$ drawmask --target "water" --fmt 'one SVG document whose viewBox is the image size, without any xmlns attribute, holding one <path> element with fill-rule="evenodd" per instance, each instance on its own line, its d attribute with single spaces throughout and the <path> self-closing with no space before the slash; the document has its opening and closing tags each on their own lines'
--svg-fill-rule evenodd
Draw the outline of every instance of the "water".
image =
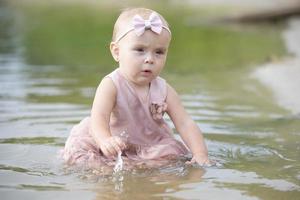
<svg viewBox="0 0 300 200">
<path fill-rule="evenodd" d="M 66 167 L 57 157 L 57 152 L 62 148 L 71 127 L 89 113 L 91 101 L 93 97 L 97 81 L 85 82 L 85 75 L 80 73 L 71 73 L 68 67 L 61 65 L 34 65 L 25 61 L 24 50 L 19 42 L 19 35 L 11 34 L 13 26 L 4 26 L 5 34 L 1 34 L 0 77 L 0 185 L 1 199 L 130 199 L 224 199 L 224 195 L 229 199 L 299 199 L 300 193 L 300 130 L 299 115 L 293 112 L 293 107 L 286 108 L 279 103 L 273 92 L 258 82 L 253 76 L 253 71 L 261 69 L 259 65 L 250 70 L 219 71 L 211 75 L 199 73 L 188 73 L 183 76 L 176 73 L 166 73 L 165 76 L 178 90 L 185 107 L 204 132 L 208 146 L 210 157 L 218 162 L 218 166 L 202 168 L 185 165 L 183 161 L 179 160 L 157 169 L 137 169 L 130 171 L 121 170 L 114 174 L 100 174 L 90 170 L 83 171 Z M 13 20 L 7 11 L 5 22 Z"/>
<path fill-rule="evenodd" d="M 114 169 L 114 173 L 119 173 L 117 172 L 122 171 L 123 167 L 123 162 L 122 155 L 121 157 L 122 152 L 118 152 L 116 163 Z"/>
</svg>

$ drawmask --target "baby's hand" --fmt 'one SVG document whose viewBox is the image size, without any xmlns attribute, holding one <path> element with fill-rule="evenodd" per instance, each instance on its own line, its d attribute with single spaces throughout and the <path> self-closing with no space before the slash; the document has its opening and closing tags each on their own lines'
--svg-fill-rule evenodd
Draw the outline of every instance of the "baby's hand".
<svg viewBox="0 0 300 200">
<path fill-rule="evenodd" d="M 213 165 L 215 163 L 211 161 L 210 161 L 207 155 L 194 155 L 191 160 L 192 161 L 187 161 L 186 164 L 190 164 L 197 163 L 201 166 L 205 167 L 206 166 L 208 167 Z"/>
<path fill-rule="evenodd" d="M 124 150 L 125 148 L 126 150 L 126 146 L 125 142 L 119 137 L 117 136 L 113 136 L 103 140 L 100 145 L 100 148 L 103 153 L 106 157 L 115 157 L 118 153 L 119 152 Z"/>
</svg>

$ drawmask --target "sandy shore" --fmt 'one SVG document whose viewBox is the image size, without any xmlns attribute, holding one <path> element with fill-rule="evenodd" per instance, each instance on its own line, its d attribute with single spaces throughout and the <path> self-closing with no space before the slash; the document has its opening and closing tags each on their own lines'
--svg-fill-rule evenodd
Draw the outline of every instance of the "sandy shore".
<svg viewBox="0 0 300 200">
<path fill-rule="evenodd" d="M 299 115 L 300 113 L 300 91 L 299 93 L 300 85 L 300 37 L 299 39 L 300 31 L 300 18 L 294 18 L 289 21 L 288 27 L 283 33 L 283 38 L 285 42 L 287 49 L 292 56 L 291 58 L 287 58 L 276 62 L 268 63 L 260 67 L 254 71 L 253 76 L 256 78 L 273 92 L 275 98 L 279 105 L 286 109 L 291 111 L 291 113 Z"/>
</svg>

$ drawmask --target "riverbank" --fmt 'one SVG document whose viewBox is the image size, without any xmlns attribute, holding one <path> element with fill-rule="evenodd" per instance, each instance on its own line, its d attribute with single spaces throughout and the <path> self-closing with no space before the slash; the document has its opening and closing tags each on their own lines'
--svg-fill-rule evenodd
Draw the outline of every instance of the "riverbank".
<svg viewBox="0 0 300 200">
<path fill-rule="evenodd" d="M 300 87 L 300 37 L 299 39 L 300 31 L 300 18 L 296 18 L 289 20 L 288 25 L 282 36 L 285 42 L 286 47 L 291 56 L 285 57 L 273 62 L 267 63 L 264 65 L 259 67 L 254 71 L 253 76 L 255 77 L 263 84 L 273 92 L 275 100 L 277 101 L 279 105 L 288 110 L 293 114 L 300 116 L 300 93 L 298 92 Z"/>
</svg>

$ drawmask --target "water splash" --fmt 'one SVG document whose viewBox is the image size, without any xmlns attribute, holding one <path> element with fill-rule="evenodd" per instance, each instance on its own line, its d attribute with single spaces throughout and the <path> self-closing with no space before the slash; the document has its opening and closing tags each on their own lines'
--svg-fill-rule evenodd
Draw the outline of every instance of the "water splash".
<svg viewBox="0 0 300 200">
<path fill-rule="evenodd" d="M 123 167 L 122 151 L 118 152 L 116 163 L 114 169 L 114 173 L 118 173 L 118 172 L 122 171 Z M 125 132 L 127 131 L 123 131 L 120 135 L 120 137 L 125 144 L 129 141 L 128 140 L 129 135 Z"/>
<path fill-rule="evenodd" d="M 123 182 L 124 178 L 123 171 L 123 166 L 124 164 L 122 156 L 122 151 L 118 152 L 116 163 L 113 170 L 113 175 L 112 180 L 114 184 L 115 188 L 114 186 L 115 191 L 120 192 L 124 191 L 123 190 Z M 123 141 L 123 142 L 127 143 L 129 135 L 125 132 L 127 131 L 123 131 L 120 135 L 120 137 Z"/>
<path fill-rule="evenodd" d="M 116 164 L 113 170 L 114 170 L 112 178 L 113 184 L 114 182 L 114 187 L 115 191 L 120 192 L 124 191 L 123 190 L 123 183 L 124 177 L 122 172 L 123 168 L 123 160 L 121 154 L 122 154 L 121 150 L 118 154 Z"/>
<path fill-rule="evenodd" d="M 114 168 L 114 173 L 118 173 L 118 172 L 122 171 L 123 167 L 123 160 L 121 154 L 123 153 L 120 151 L 117 156 L 117 160 Z"/>
</svg>

